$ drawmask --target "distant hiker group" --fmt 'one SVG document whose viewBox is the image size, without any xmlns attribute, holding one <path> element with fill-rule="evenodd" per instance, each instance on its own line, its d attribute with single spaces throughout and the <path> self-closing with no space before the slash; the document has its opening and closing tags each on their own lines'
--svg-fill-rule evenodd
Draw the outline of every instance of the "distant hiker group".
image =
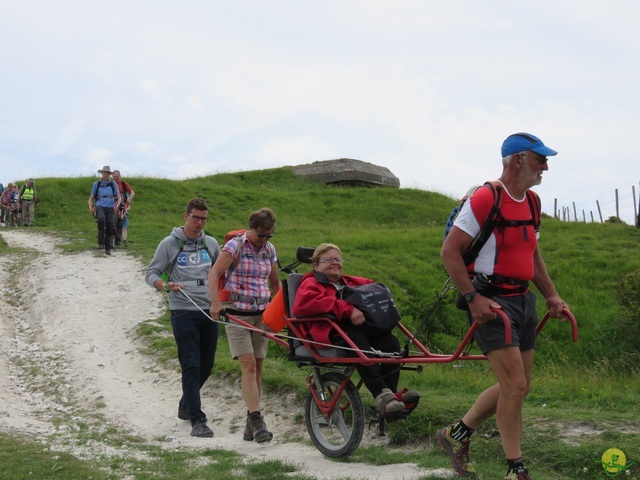
<svg viewBox="0 0 640 480">
<path fill-rule="evenodd" d="M 35 227 L 35 210 L 39 201 L 36 190 L 35 183 L 33 178 L 29 178 L 20 188 L 17 183 L 9 182 L 5 189 L 0 182 L 1 202 L 1 207 L 0 222 L 6 226 L 15 227 L 23 226 L 28 227 Z"/>
</svg>

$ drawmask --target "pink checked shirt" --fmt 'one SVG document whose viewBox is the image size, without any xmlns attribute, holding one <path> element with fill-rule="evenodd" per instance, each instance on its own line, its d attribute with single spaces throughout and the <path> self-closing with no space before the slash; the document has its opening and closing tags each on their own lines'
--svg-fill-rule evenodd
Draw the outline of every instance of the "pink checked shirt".
<svg viewBox="0 0 640 480">
<path fill-rule="evenodd" d="M 271 294 L 269 287 L 269 277 L 273 266 L 277 262 L 276 249 L 269 241 L 258 252 L 244 234 L 241 238 L 241 259 L 237 266 L 230 275 L 225 287 L 234 293 L 244 296 L 259 298 L 270 298 Z M 234 238 L 227 242 L 222 250 L 230 253 L 232 257 L 232 264 L 235 262 L 239 253 L 240 242 Z M 265 310 L 267 303 L 259 305 L 239 301 L 234 303 L 238 310 Z"/>
</svg>

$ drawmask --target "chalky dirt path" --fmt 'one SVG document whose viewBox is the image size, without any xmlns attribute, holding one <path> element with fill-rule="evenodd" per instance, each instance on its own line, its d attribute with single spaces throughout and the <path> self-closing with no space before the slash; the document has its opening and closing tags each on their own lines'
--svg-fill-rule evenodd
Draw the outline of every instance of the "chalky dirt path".
<svg viewBox="0 0 640 480">
<path fill-rule="evenodd" d="M 245 412 L 238 386 L 212 376 L 203 392 L 203 406 L 215 435 L 212 439 L 191 438 L 189 422 L 177 420 L 176 413 L 180 389 L 179 374 L 170 368 L 160 366 L 149 356 L 142 353 L 142 345 L 135 337 L 137 324 L 158 318 L 165 308 L 163 297 L 144 283 L 144 264 L 119 249 L 110 258 L 94 250 L 68 255 L 58 249 L 56 239 L 33 230 L 0 229 L 0 234 L 9 245 L 23 248 L 25 252 L 0 257 L 0 345 L 0 430 L 27 436 L 55 450 L 65 451 L 86 459 L 108 456 L 139 457 L 145 449 L 117 440 L 129 434 L 142 437 L 147 444 L 175 450 L 217 447 L 232 450 L 257 460 L 282 459 L 297 463 L 300 472 L 321 479 L 414 479 L 426 476 L 449 478 L 450 470 L 426 471 L 408 463 L 380 467 L 355 463 L 341 463 L 328 460 L 313 447 L 298 443 L 286 443 L 287 437 L 309 438 L 304 427 L 293 422 L 291 412 L 302 412 L 302 407 L 286 396 L 266 399 L 265 418 L 275 437 L 271 443 L 262 445 L 241 440 Z M 376 442 L 374 429 L 366 433 L 363 443 Z"/>
</svg>

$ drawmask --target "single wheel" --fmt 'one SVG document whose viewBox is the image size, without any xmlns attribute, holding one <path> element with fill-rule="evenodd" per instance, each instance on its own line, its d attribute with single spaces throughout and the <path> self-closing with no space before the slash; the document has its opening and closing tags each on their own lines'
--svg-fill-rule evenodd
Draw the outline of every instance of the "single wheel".
<svg viewBox="0 0 640 480">
<path fill-rule="evenodd" d="M 305 410 L 305 422 L 312 441 L 320 452 L 329 457 L 343 457 L 351 455 L 358 447 L 363 437 L 365 424 L 365 412 L 361 397 L 355 385 L 349 380 L 334 408 L 327 418 L 323 416 L 310 391 L 307 398 Z M 340 386 L 346 378 L 343 374 L 336 372 L 325 372 L 321 377 L 325 395 L 328 402 L 332 401 Z"/>
</svg>

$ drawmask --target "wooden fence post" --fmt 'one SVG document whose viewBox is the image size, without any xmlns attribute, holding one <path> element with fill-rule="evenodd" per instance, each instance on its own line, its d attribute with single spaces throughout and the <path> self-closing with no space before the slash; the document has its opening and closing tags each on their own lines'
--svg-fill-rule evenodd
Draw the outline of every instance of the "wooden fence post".
<svg viewBox="0 0 640 480">
<path fill-rule="evenodd" d="M 598 200 L 596 200 L 596 202 L 598 210 L 599 216 L 601 223 L 605 223 L 603 221 L 601 209 Z"/>
<path fill-rule="evenodd" d="M 634 219 L 636 227 L 640 228 L 640 219 L 638 216 L 638 205 L 636 202 L 636 195 L 635 186 L 636 185 L 632 186 L 632 192 L 634 208 Z"/>
</svg>

